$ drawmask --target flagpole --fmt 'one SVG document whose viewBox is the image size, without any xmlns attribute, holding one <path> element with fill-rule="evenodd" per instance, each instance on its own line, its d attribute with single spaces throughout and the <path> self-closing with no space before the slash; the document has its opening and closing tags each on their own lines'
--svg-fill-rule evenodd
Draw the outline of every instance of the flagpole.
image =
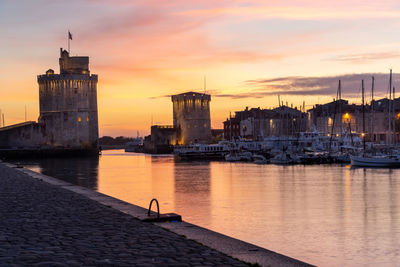
<svg viewBox="0 0 400 267">
<path fill-rule="evenodd" d="M 70 33 L 68 29 L 68 36 L 67 34 L 68 42 L 68 52 L 70 55 Z"/>
</svg>

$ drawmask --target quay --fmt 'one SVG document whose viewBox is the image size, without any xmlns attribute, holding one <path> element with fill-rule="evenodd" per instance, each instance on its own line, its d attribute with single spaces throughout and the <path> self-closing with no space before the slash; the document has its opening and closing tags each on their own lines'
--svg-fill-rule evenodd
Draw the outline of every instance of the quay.
<svg viewBox="0 0 400 267">
<path fill-rule="evenodd" d="M 140 221 L 147 216 L 145 209 L 85 188 L 78 186 L 7 163 L 0 162 L 0 266 L 20 265 L 39 266 L 214 266 L 247 266 L 251 264 L 257 264 L 261 266 L 311 266 L 306 263 L 185 222 L 161 223 L 148 223 Z"/>
</svg>

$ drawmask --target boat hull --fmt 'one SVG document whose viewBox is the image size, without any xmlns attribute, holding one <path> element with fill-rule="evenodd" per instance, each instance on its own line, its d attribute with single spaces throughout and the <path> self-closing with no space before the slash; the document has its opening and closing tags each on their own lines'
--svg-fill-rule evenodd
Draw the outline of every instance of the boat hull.
<svg viewBox="0 0 400 267">
<path fill-rule="evenodd" d="M 372 158 L 355 156 L 351 156 L 351 165 L 353 166 L 366 167 L 400 167 L 400 160 L 396 158 Z"/>
</svg>

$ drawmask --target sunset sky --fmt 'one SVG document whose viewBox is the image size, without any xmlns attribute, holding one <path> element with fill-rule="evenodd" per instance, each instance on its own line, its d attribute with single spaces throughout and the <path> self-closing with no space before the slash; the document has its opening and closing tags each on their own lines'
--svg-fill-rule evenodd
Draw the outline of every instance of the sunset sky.
<svg viewBox="0 0 400 267">
<path fill-rule="evenodd" d="M 392 0 L 345 0 L 325 1 L 309 0 L 265 1 L 257 0 L 157 0 L 73 0 L 69 1 L 49 0 L 0 0 L 0 59 L 0 108 L 5 114 L 6 125 L 22 122 L 24 118 L 24 107 L 27 106 L 28 120 L 38 120 L 38 88 L 36 76 L 51 68 L 58 72 L 59 47 L 67 48 L 67 30 L 72 32 L 71 55 L 89 56 L 91 73 L 99 75 L 98 92 L 99 123 L 100 135 L 123 136 L 136 136 L 136 130 L 142 135 L 149 133 L 152 116 L 154 124 L 172 124 L 172 104 L 169 95 L 191 90 L 203 92 L 204 75 L 207 81 L 207 93 L 212 94 L 211 115 L 213 128 L 222 128 L 222 122 L 233 112 L 249 107 L 271 108 L 278 105 L 278 93 L 283 101 L 298 107 L 305 101 L 308 109 L 314 104 L 331 101 L 336 95 L 337 80 L 341 77 L 343 97 L 353 102 L 360 102 L 360 83 L 364 77 L 369 97 L 371 76 L 375 74 L 377 95 L 383 97 L 387 93 L 390 67 L 397 74 L 400 69 L 400 2 Z M 395 75 L 394 85 L 400 88 L 400 75 Z"/>
</svg>

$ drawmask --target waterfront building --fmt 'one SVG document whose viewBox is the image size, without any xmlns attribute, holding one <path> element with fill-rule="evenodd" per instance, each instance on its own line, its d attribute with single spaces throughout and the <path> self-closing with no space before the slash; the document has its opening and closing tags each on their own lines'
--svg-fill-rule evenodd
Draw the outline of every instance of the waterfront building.
<svg viewBox="0 0 400 267">
<path fill-rule="evenodd" d="M 177 144 L 178 141 L 179 129 L 178 129 L 171 125 L 152 125 L 151 128 L 151 135 L 145 138 L 144 143 L 144 151 L 147 153 L 157 154 L 170 153 L 173 151 L 173 146 Z"/>
<path fill-rule="evenodd" d="M 174 95 L 171 98 L 173 105 L 173 127 L 179 129 L 178 144 L 183 145 L 198 143 L 203 143 L 207 144 L 211 142 L 211 130 L 210 107 L 211 96 L 207 94 L 192 92 L 187 92 L 182 94 Z"/>
<path fill-rule="evenodd" d="M 54 70 L 50 69 L 44 74 L 37 77 L 39 88 L 39 107 L 40 115 L 37 123 L 32 121 L 0 128 L 0 148 L 7 149 L 22 150 L 31 149 L 61 149 L 94 151 L 98 151 L 98 123 L 97 100 L 97 83 L 98 79 L 97 75 L 91 75 L 89 68 L 89 57 L 70 57 L 66 50 L 60 49 L 60 56 L 59 60 L 60 74 L 55 74 Z"/>
<path fill-rule="evenodd" d="M 224 135 L 227 140 L 235 139 L 240 137 L 243 138 L 255 140 L 259 140 L 269 136 L 294 136 L 299 132 L 306 131 L 307 127 L 307 114 L 297 109 L 286 106 L 281 106 L 274 109 L 247 108 L 243 111 L 239 111 L 235 112 L 235 116 L 228 119 L 224 122 Z"/>
<path fill-rule="evenodd" d="M 328 103 L 320 105 L 315 105 L 312 109 L 308 110 L 310 119 L 310 126 L 319 132 L 326 135 L 332 134 L 338 136 L 351 133 L 360 136 L 365 135 L 366 140 L 378 143 L 384 143 L 388 141 L 389 135 L 389 129 L 391 129 L 392 142 L 397 142 L 400 140 L 399 136 L 400 124 L 400 97 L 390 101 L 386 98 L 375 100 L 370 103 L 365 105 L 364 110 L 364 122 L 363 119 L 363 109 L 362 105 L 353 104 L 349 104 L 347 100 L 338 100 Z M 391 111 L 389 114 L 389 104 Z M 388 123 L 391 123 L 390 128 Z"/>
<path fill-rule="evenodd" d="M 235 117 L 230 117 L 230 118 L 223 122 L 224 128 L 224 139 L 228 140 L 232 140 L 237 139 L 240 135 L 240 119 Z"/>
</svg>

